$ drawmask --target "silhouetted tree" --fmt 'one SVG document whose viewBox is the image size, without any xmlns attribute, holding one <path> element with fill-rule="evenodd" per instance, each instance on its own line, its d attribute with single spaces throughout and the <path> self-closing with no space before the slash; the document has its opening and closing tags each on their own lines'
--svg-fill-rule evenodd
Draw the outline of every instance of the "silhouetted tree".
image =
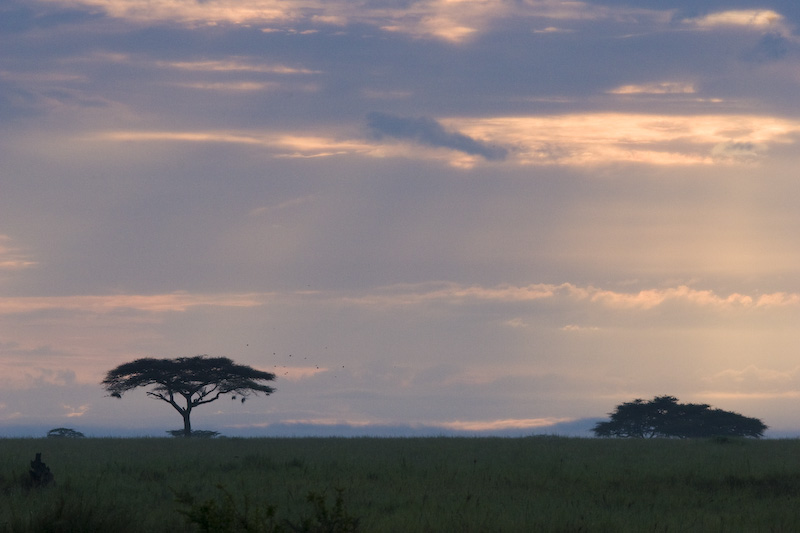
<svg viewBox="0 0 800 533">
<path fill-rule="evenodd" d="M 597 423 L 593 429 L 596 436 L 603 437 L 642 438 L 665 437 L 685 438 L 719 436 L 738 436 L 760 438 L 767 427 L 760 419 L 746 417 L 737 413 L 711 408 L 706 404 L 680 404 L 674 396 L 658 396 L 649 401 L 639 399 L 619 405 L 614 412 L 610 414 L 611 420 Z"/>
<path fill-rule="evenodd" d="M 154 386 L 152 390 L 147 392 L 147 396 L 167 402 L 182 415 L 184 423 L 183 435 L 188 437 L 192 434 L 190 416 L 195 407 L 212 402 L 227 394 L 231 394 L 233 399 L 240 395 L 242 403 L 251 394 L 263 393 L 268 395 L 274 392 L 274 388 L 262 383 L 275 380 L 275 374 L 257 370 L 249 366 L 236 364 L 231 359 L 224 357 L 195 356 L 169 359 L 142 358 L 119 366 L 109 371 L 102 384 L 112 397 L 120 398 L 125 392 L 140 387 Z M 183 398 L 183 405 L 178 402 Z"/>
<path fill-rule="evenodd" d="M 48 431 L 47 436 L 49 438 L 83 438 L 86 436 L 80 432 L 70 428 L 59 427 L 61 428 L 55 428 Z"/>
</svg>

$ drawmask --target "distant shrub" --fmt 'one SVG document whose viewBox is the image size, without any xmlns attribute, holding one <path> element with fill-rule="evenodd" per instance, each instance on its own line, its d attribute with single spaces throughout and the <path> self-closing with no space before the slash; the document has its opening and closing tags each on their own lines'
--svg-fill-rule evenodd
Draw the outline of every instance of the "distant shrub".
<svg viewBox="0 0 800 533">
<path fill-rule="evenodd" d="M 220 434 L 219 432 L 207 430 L 192 430 L 190 436 L 192 438 L 213 438 L 219 436 Z M 184 430 L 168 430 L 167 433 L 176 438 L 182 438 L 186 437 Z"/>
<path fill-rule="evenodd" d="M 178 511 L 186 518 L 188 523 L 198 526 L 203 532 L 224 532 L 255 531 L 267 533 L 277 533 L 282 531 L 275 521 L 275 507 L 269 505 L 261 507 L 252 508 L 248 499 L 245 498 L 244 504 L 240 507 L 229 492 L 221 485 L 217 485 L 221 495 L 216 499 L 209 499 L 198 503 L 193 495 L 186 490 L 175 492 L 176 502 L 187 507 L 187 509 Z"/>
<path fill-rule="evenodd" d="M 49 438 L 83 438 L 86 436 L 80 432 L 70 428 L 59 427 L 61 428 L 55 428 L 48 431 L 47 436 Z"/>
<path fill-rule="evenodd" d="M 343 490 L 337 488 L 335 501 L 333 507 L 328 507 L 325 494 L 309 492 L 306 500 L 314 507 L 314 515 L 300 520 L 297 524 L 285 521 L 292 531 L 306 533 L 357 533 L 360 520 L 350 515 L 344 505 Z"/>
<path fill-rule="evenodd" d="M 217 485 L 221 495 L 216 499 L 208 499 L 199 503 L 187 490 L 174 491 L 176 502 L 188 508 L 179 511 L 186 519 L 188 523 L 198 526 L 203 532 L 226 532 L 257 531 L 263 533 L 283 533 L 287 532 L 308 533 L 357 533 L 360 520 L 350 515 L 345 506 L 342 489 L 337 489 L 337 493 L 333 506 L 329 507 L 324 493 L 309 492 L 305 501 L 313 506 L 313 513 L 309 516 L 301 516 L 295 523 L 287 519 L 280 520 L 276 518 L 276 507 L 272 505 L 253 506 L 247 497 L 240 506 L 222 485 Z"/>
<path fill-rule="evenodd" d="M 134 532 L 136 521 L 129 515 L 113 506 L 89 502 L 79 498 L 70 498 L 63 494 L 59 494 L 54 500 L 38 507 L 35 513 L 11 513 L 6 522 L 4 531 L 59 532 L 101 532 L 114 531 L 120 533 Z"/>
<path fill-rule="evenodd" d="M 711 442 L 718 444 L 732 444 L 745 445 L 745 437 L 733 437 L 725 436 L 719 435 L 721 436 L 715 436 L 710 439 Z"/>
</svg>

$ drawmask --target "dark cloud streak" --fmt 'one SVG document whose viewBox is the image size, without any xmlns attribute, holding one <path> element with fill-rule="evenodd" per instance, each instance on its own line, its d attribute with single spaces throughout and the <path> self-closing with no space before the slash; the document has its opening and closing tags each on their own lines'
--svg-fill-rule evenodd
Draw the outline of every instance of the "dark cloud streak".
<svg viewBox="0 0 800 533">
<path fill-rule="evenodd" d="M 398 139 L 409 139 L 428 146 L 447 148 L 473 155 L 479 155 L 490 161 L 502 161 L 508 156 L 508 149 L 479 141 L 461 133 L 447 131 L 440 123 L 433 119 L 425 117 L 411 118 L 376 112 L 372 112 L 367 115 L 368 126 L 375 137 L 379 139 L 386 136 Z"/>
<path fill-rule="evenodd" d="M 65 9 L 32 2 L 11 1 L 5 1 L 3 6 L 0 6 L 0 33 L 20 33 L 39 28 L 51 28 L 63 25 L 79 24 L 94 19 L 102 18 L 102 16 L 88 11 L 77 9 Z"/>
</svg>

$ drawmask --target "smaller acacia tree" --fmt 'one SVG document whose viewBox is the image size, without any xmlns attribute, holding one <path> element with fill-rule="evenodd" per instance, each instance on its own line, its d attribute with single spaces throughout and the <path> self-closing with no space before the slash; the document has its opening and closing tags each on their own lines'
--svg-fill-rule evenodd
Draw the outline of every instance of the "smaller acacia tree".
<svg viewBox="0 0 800 533">
<path fill-rule="evenodd" d="M 610 420 L 597 423 L 593 429 L 596 436 L 601 437 L 642 438 L 667 437 L 682 438 L 724 436 L 735 436 L 761 438 L 767 427 L 760 419 L 746 417 L 738 413 L 711 408 L 708 404 L 680 404 L 674 396 L 660 396 L 648 401 L 639 399 L 619 405 L 614 412 L 610 414 Z"/>
<path fill-rule="evenodd" d="M 49 438 L 84 438 L 85 436 L 82 432 L 69 428 L 59 427 L 61 428 L 55 428 L 48 431 L 47 436 Z"/>
<path fill-rule="evenodd" d="M 234 400 L 239 396 L 243 404 L 248 395 L 262 393 L 268 395 L 274 392 L 273 388 L 263 383 L 275 380 L 275 374 L 258 370 L 245 365 L 240 365 L 225 357 L 210 357 L 202 355 L 193 357 L 183 357 L 172 359 L 141 358 L 118 366 L 108 372 L 102 384 L 112 397 L 121 398 L 125 392 L 140 387 L 154 386 L 152 390 L 147 392 L 148 396 L 166 402 L 181 414 L 184 422 L 183 436 L 188 437 L 192 435 L 190 416 L 195 407 L 215 401 L 224 395 L 231 395 Z"/>
</svg>

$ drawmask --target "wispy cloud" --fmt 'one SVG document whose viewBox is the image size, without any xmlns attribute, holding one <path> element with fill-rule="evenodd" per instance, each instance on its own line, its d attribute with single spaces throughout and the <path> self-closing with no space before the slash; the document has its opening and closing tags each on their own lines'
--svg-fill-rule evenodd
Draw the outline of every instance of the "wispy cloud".
<svg viewBox="0 0 800 533">
<path fill-rule="evenodd" d="M 556 417 L 517 419 L 512 418 L 491 420 L 463 420 L 417 423 L 411 422 L 396 426 L 397 428 L 424 429 L 434 430 L 439 429 L 470 432 L 485 432 L 509 430 L 541 429 L 572 421 L 576 418 Z M 343 418 L 296 418 L 282 420 L 278 423 L 287 425 L 328 427 L 339 426 L 353 428 L 384 427 L 388 428 L 397 424 L 393 421 L 384 421 L 369 419 Z M 233 425 L 229 427 L 268 427 L 274 423 L 264 423 Z"/>
<path fill-rule="evenodd" d="M 800 132 L 800 122 L 786 118 L 752 115 L 669 115 L 614 113 L 593 113 L 543 116 L 521 116 L 482 118 L 457 118 L 441 120 L 443 124 L 457 129 L 464 134 L 504 146 L 514 146 L 515 161 L 522 164 L 544 164 L 593 165 L 620 162 L 630 162 L 657 165 L 706 165 L 716 163 L 714 148 L 723 143 L 751 143 L 752 147 L 794 142 L 792 136 Z"/>
<path fill-rule="evenodd" d="M 81 380 L 79 375 L 72 369 L 59 368 L 54 365 L 47 365 L 48 362 L 37 359 L 34 360 L 7 356 L 6 351 L 2 350 L 4 356 L 2 362 L 2 375 L 0 382 L 5 390 L 33 390 L 45 387 L 57 387 L 72 386 L 78 383 L 86 383 L 87 381 Z M 49 362 L 55 362 L 58 358 L 53 358 Z M 46 364 L 46 368 L 38 365 Z M 59 361 L 63 364 L 63 358 Z"/>
<path fill-rule="evenodd" d="M 109 131 L 96 134 L 87 139 L 123 142 L 149 142 L 158 141 L 220 143 L 259 146 L 274 153 L 274 157 L 325 157 L 347 155 L 376 158 L 396 157 L 447 161 L 451 165 L 470 168 L 481 160 L 519 165 L 549 165 L 594 166 L 623 162 L 664 166 L 708 165 L 723 163 L 732 164 L 759 160 L 772 147 L 794 143 L 800 130 L 800 121 L 770 116 L 748 115 L 670 115 L 623 113 L 597 113 L 558 115 L 442 118 L 417 117 L 412 118 L 383 113 L 370 113 L 366 124 L 374 138 L 408 142 L 385 143 L 353 138 L 351 130 L 293 131 L 223 130 L 195 131 Z"/>
<path fill-rule="evenodd" d="M 46 0 L 51 2 L 74 7 L 81 6 L 102 10 L 112 17 L 131 19 L 136 21 L 149 22 L 168 21 L 182 23 L 221 23 L 225 22 L 238 24 L 271 22 L 271 21 L 292 19 L 300 16 L 304 9 L 319 7 L 320 3 L 313 0 L 296 0 L 289 2 L 282 2 L 278 0 L 249 0 L 241 3 L 231 0 L 223 0 L 211 2 L 200 2 L 176 0 L 155 0 L 144 3 L 137 0 Z"/>
<path fill-rule="evenodd" d="M 508 0 L 432 0 L 393 3 L 383 2 L 354 2 L 347 0 L 217 0 L 213 2 L 192 2 L 177 0 L 152 0 L 146 3 L 136 0 L 45 0 L 67 6 L 101 10 L 110 16 L 145 23 L 167 22 L 192 25 L 234 24 L 263 27 L 265 31 L 285 31 L 290 28 L 297 33 L 308 33 L 316 30 L 308 28 L 326 26 L 343 27 L 349 24 L 368 24 L 387 32 L 401 33 L 416 38 L 434 38 L 455 44 L 461 43 L 487 30 L 493 21 L 506 17 L 526 17 L 563 21 L 570 20 L 587 21 L 617 16 L 614 10 L 584 2 L 563 2 L 556 0 L 542 0 L 521 3 Z M 641 13 L 646 11 L 626 9 L 616 10 L 627 13 Z"/>
<path fill-rule="evenodd" d="M 505 14 L 513 4 L 494 0 L 431 0 L 394 7 L 390 5 L 375 5 L 339 0 L 325 1 L 313 0 L 219 0 L 212 2 L 189 2 L 177 0 L 153 0 L 144 4 L 136 0 L 47 0 L 70 6 L 82 6 L 102 10 L 111 16 L 149 23 L 166 21 L 184 24 L 234 24 L 251 25 L 302 24 L 344 26 L 350 23 L 367 23 L 380 27 L 385 31 L 401 32 L 422 37 L 433 37 L 454 42 L 462 41 L 484 27 L 487 21 Z"/>
<path fill-rule="evenodd" d="M 454 430 L 465 431 L 493 431 L 513 429 L 523 429 L 542 428 L 552 426 L 561 423 L 574 421 L 574 418 L 561 418 L 549 417 L 547 418 L 521 419 L 504 419 L 484 421 L 461 421 L 443 422 L 432 424 L 436 426 Z"/>
<path fill-rule="evenodd" d="M 155 63 L 161 67 L 190 71 L 213 72 L 240 72 L 270 74 L 293 75 L 303 75 L 318 74 L 321 72 L 301 67 L 292 67 L 281 64 L 264 64 L 252 58 L 242 57 L 230 57 L 224 60 L 168 61 L 162 61 Z"/>
<path fill-rule="evenodd" d="M 281 420 L 279 423 L 293 425 L 308 425 L 331 426 L 338 426 L 340 425 L 354 427 L 366 427 L 375 423 L 376 421 L 360 419 L 322 418 L 304 418 L 302 419 L 289 419 Z M 255 424 L 265 427 L 271 424 L 269 423 L 264 423 L 262 424 Z"/>
<path fill-rule="evenodd" d="M 643 309 L 651 309 L 671 301 L 682 302 L 697 306 L 732 307 L 752 307 L 755 303 L 751 296 L 735 293 L 725 296 L 718 295 L 709 290 L 699 290 L 684 286 L 671 288 L 643 290 L 635 293 L 627 293 L 591 288 L 575 290 L 578 294 L 583 292 L 583 296 L 593 302 L 598 302 L 612 308 Z"/>
<path fill-rule="evenodd" d="M 183 82 L 173 84 L 182 87 L 204 90 L 219 91 L 233 91 L 238 92 L 261 91 L 277 90 L 285 86 L 276 82 Z"/>
<path fill-rule="evenodd" d="M 339 155 L 372 155 L 376 157 L 386 156 L 388 151 L 362 140 L 351 139 L 311 134 L 286 132 L 220 131 L 113 131 L 97 134 L 91 139 L 119 142 L 162 142 L 211 143 L 238 144 L 259 147 L 275 152 L 276 157 L 300 158 L 309 157 L 327 157 Z"/>
<path fill-rule="evenodd" d="M 546 26 L 548 27 L 533 30 L 534 33 L 548 34 L 559 33 L 571 33 L 573 30 L 564 29 L 553 26 Z"/>
<path fill-rule="evenodd" d="M 698 398 L 712 401 L 727 400 L 725 401 L 748 400 L 794 400 L 800 398 L 800 391 L 796 390 L 790 390 L 786 391 L 754 392 L 707 391 L 704 391 L 694 395 Z"/>
<path fill-rule="evenodd" d="M 609 94 L 628 95 L 646 94 L 651 95 L 657 94 L 661 95 L 678 94 L 692 94 L 696 92 L 693 83 L 677 82 L 657 82 L 653 83 L 624 85 L 608 91 Z"/>
<path fill-rule="evenodd" d="M 247 214 L 250 217 L 259 217 L 271 213 L 294 208 L 301 206 L 308 205 L 314 202 L 314 196 L 308 196 L 298 197 L 272 205 L 261 206 L 250 210 Z"/>
<path fill-rule="evenodd" d="M 295 366 L 284 366 L 271 369 L 279 378 L 295 382 L 310 378 L 322 373 L 329 371 L 330 369 L 326 367 L 312 366 L 299 367 Z"/>
<path fill-rule="evenodd" d="M 169 69 L 191 73 L 194 80 L 168 83 L 172 85 L 204 90 L 246 92 L 247 91 L 291 91 L 295 93 L 311 93 L 320 89 L 316 84 L 285 80 L 287 76 L 305 76 L 317 74 L 321 72 L 301 67 L 294 67 L 281 64 L 268 64 L 251 57 L 235 56 L 222 60 L 168 61 L 159 61 L 155 64 L 160 68 Z M 196 79 L 203 75 L 213 76 L 211 79 Z M 226 75 L 226 80 L 220 80 L 219 75 Z M 244 79 L 235 79 L 236 76 L 244 76 Z M 281 81 L 276 81 L 276 76 Z"/>
<path fill-rule="evenodd" d="M 402 285 L 395 285 L 374 290 L 362 295 L 342 295 L 341 302 L 374 307 L 385 307 L 418 305 L 433 302 L 441 301 L 455 303 L 484 300 L 491 301 L 521 302 L 552 298 L 559 292 L 568 292 L 572 290 L 573 286 L 569 284 L 555 285 L 549 284 L 535 284 L 524 286 L 501 285 L 494 287 L 484 287 L 476 285 L 462 285 L 454 283 L 442 283 L 438 284 Z"/>
<path fill-rule="evenodd" d="M 433 0 L 414 4 L 405 10 L 404 16 L 398 16 L 402 12 L 386 13 L 391 15 L 390 22 L 382 25 L 382 29 L 389 31 L 397 31 L 421 37 L 432 36 L 455 43 L 463 41 L 482 31 L 491 20 L 508 15 L 514 8 L 513 4 L 504 1 L 488 0 Z"/>
<path fill-rule="evenodd" d="M 37 262 L 33 260 L 27 255 L 17 248 L 10 244 L 11 240 L 9 236 L 0 234 L 0 270 L 20 270 L 30 268 L 36 266 Z"/>
<path fill-rule="evenodd" d="M 181 312 L 193 307 L 204 306 L 235 307 L 255 307 L 263 304 L 266 295 L 246 294 L 194 294 L 183 292 L 149 295 L 123 294 L 88 296 L 21 297 L 9 297 L 0 299 L 0 314 L 16 314 L 55 309 L 99 313 L 106 313 L 121 309 L 128 309 L 152 312 Z"/>
<path fill-rule="evenodd" d="M 435 302 L 446 302 L 450 304 L 461 304 L 484 301 L 513 303 L 552 300 L 579 302 L 620 310 L 651 310 L 669 303 L 677 303 L 699 308 L 732 309 L 761 309 L 793 307 L 800 307 L 800 294 L 783 292 L 751 295 L 736 292 L 725 295 L 718 294 L 711 290 L 697 289 L 684 285 L 674 287 L 646 289 L 633 292 L 618 291 L 590 286 L 580 286 L 572 283 L 554 284 L 533 284 L 524 286 L 502 285 L 490 287 L 449 283 L 436 287 L 429 284 L 417 285 L 398 285 L 372 291 L 368 294 L 359 296 L 349 295 L 340 297 L 342 302 L 373 307 L 409 306 Z M 565 331 L 576 330 L 579 326 L 565 326 Z"/>
<path fill-rule="evenodd" d="M 590 332 L 595 332 L 600 331 L 600 328 L 595 326 L 583 326 L 575 324 L 569 324 L 562 327 L 561 330 L 567 332 L 575 332 L 579 333 Z"/>
<path fill-rule="evenodd" d="M 800 367 L 795 367 L 789 370 L 783 371 L 768 368 L 764 368 L 754 365 L 749 365 L 740 369 L 727 369 L 710 376 L 706 381 L 716 384 L 738 385 L 745 384 L 751 386 L 755 384 L 771 386 L 777 385 L 782 386 L 800 380 Z"/>
<path fill-rule="evenodd" d="M 372 112 L 367 116 L 368 126 L 376 138 L 381 139 L 387 137 L 403 140 L 411 140 L 428 146 L 451 149 L 473 155 L 478 155 L 490 161 L 501 160 L 505 159 L 508 154 L 508 150 L 500 146 L 493 145 L 456 131 L 448 131 L 437 121 L 428 117 L 408 118 L 384 113 Z"/>
<path fill-rule="evenodd" d="M 517 285 L 504 284 L 495 286 L 465 285 L 454 283 L 426 283 L 422 284 L 395 285 L 362 291 L 343 292 L 337 291 L 303 291 L 260 293 L 201 294 L 182 292 L 149 295 L 121 294 L 87 296 L 9 297 L 0 300 L 0 315 L 28 313 L 46 310 L 64 310 L 104 314 L 123 309 L 155 313 L 180 312 L 199 307 L 259 307 L 278 302 L 317 300 L 339 305 L 375 308 L 409 307 L 445 303 L 453 306 L 486 303 L 507 303 L 511 304 L 542 301 L 556 301 L 599 306 L 607 309 L 647 311 L 672 303 L 707 309 L 776 309 L 800 307 L 800 294 L 784 292 L 761 294 L 749 294 L 741 293 L 719 294 L 711 290 L 694 288 L 684 285 L 627 292 L 569 283 Z M 593 330 L 598 328 L 571 324 L 563 327 L 564 331 Z M 522 327 L 526 324 L 519 317 L 506 323 L 514 327 Z M 305 376 L 313 369 L 298 369 L 292 371 Z"/>
<path fill-rule="evenodd" d="M 768 29 L 782 29 L 785 21 L 784 17 L 775 11 L 766 9 L 754 9 L 750 10 L 730 10 L 711 13 L 700 17 L 687 19 L 684 21 L 702 28 L 710 28 L 722 26 L 728 26 L 748 28 L 761 31 Z"/>
<path fill-rule="evenodd" d="M 68 418 L 77 418 L 81 417 L 87 413 L 91 407 L 90 404 L 84 404 L 76 407 L 70 406 L 72 405 L 63 404 L 63 409 L 67 411 L 65 415 Z"/>
</svg>

